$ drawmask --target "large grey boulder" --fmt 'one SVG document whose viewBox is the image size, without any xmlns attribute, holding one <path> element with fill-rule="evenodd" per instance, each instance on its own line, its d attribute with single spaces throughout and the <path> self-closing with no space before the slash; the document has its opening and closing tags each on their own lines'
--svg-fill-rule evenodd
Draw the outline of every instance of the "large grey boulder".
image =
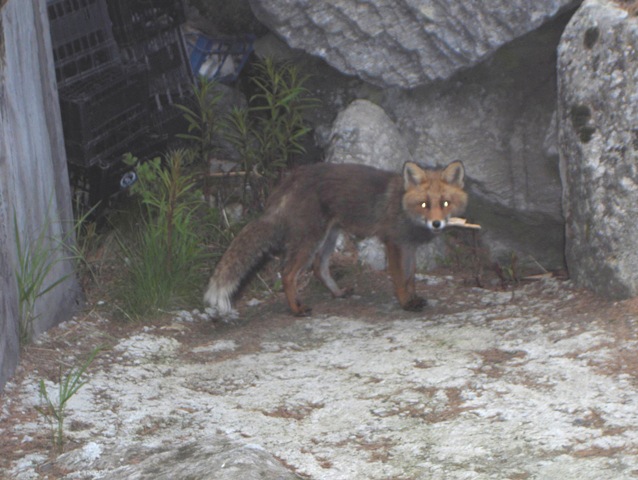
<svg viewBox="0 0 638 480">
<path fill-rule="evenodd" d="M 638 123 L 638 18 L 631 16 L 614 2 L 605 0 L 586 0 L 567 26 L 560 44 L 558 68 L 559 86 L 559 131 L 561 166 L 564 185 L 563 205 L 566 218 L 566 258 L 571 277 L 576 283 L 613 298 L 624 298 L 638 294 Z"/>
<path fill-rule="evenodd" d="M 568 17 L 562 17 L 503 48 L 488 61 L 457 76 L 453 80 L 411 90 L 386 90 L 380 103 L 396 123 L 413 156 L 432 164 L 445 164 L 453 160 L 462 160 L 466 167 L 470 196 L 468 215 L 484 227 L 481 235 L 493 258 L 508 263 L 515 254 L 521 267 L 533 270 L 541 267 L 552 270 L 564 268 L 564 223 L 561 204 L 561 188 L 556 131 L 556 49 Z"/>
<path fill-rule="evenodd" d="M 301 49 L 323 59 L 342 73 L 353 75 L 376 85 L 410 88 L 450 77 L 461 70 L 476 65 L 492 55 L 495 51 L 512 40 L 535 29 L 567 8 L 580 2 L 573 0 L 492 0 L 488 2 L 469 2 L 465 0 L 372 0 L 364 2 L 353 0 L 331 0 L 316 2 L 304 0 L 250 0 L 251 7 L 258 18 L 292 47 Z"/>
<path fill-rule="evenodd" d="M 314 122 L 332 134 L 321 135 L 329 160 L 358 161 L 398 171 L 407 156 L 426 165 L 444 165 L 454 160 L 462 160 L 466 167 L 470 196 L 468 216 L 482 225 L 481 239 L 494 260 L 509 262 L 515 254 L 522 268 L 564 269 L 564 220 L 562 216 L 561 195 L 556 127 L 556 48 L 569 16 L 565 15 L 503 48 L 487 62 L 471 69 L 449 81 L 410 90 L 377 88 L 363 82 L 346 79 L 325 65 L 304 70 L 313 74 L 312 92 L 322 98 L 326 109 L 341 111 L 334 123 L 328 114 Z M 375 103 L 363 102 L 360 98 L 373 99 Z M 349 103 L 351 97 L 359 97 L 357 101 Z"/>
<path fill-rule="evenodd" d="M 399 171 L 405 161 L 413 161 L 405 140 L 401 135 L 395 123 L 389 118 L 384 109 L 368 100 L 360 99 L 354 101 L 345 109 L 339 113 L 333 124 L 326 156 L 329 161 L 336 163 L 357 163 L 387 170 Z"/>
</svg>

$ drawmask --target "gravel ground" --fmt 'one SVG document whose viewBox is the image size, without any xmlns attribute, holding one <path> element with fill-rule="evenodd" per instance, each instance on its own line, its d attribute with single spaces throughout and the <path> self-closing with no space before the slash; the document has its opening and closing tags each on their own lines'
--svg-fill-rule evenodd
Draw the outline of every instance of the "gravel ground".
<svg viewBox="0 0 638 480">
<path fill-rule="evenodd" d="M 315 307 L 312 317 L 290 318 L 279 294 L 267 301 L 241 303 L 242 318 L 233 325 L 222 325 L 188 312 L 164 316 L 148 324 L 124 325 L 111 321 L 99 305 L 50 332 L 26 351 L 19 371 L 0 399 L 0 477 L 15 479 L 159 478 L 368 480 L 385 479 L 638 479 L 638 302 L 609 302 L 572 288 L 569 282 L 551 279 L 525 284 L 507 292 L 472 288 L 464 279 L 447 275 L 421 276 L 418 287 L 430 296 L 430 307 L 418 314 L 400 311 L 391 296 L 385 275 L 359 271 L 358 296 L 336 301 L 311 285 L 306 290 Z M 39 403 L 38 382 L 41 377 L 52 392 L 57 391 L 58 364 L 75 365 L 96 345 L 106 345 L 90 369 L 86 384 L 68 403 L 65 450 L 62 454 L 52 452 L 48 425 L 34 409 Z"/>
</svg>

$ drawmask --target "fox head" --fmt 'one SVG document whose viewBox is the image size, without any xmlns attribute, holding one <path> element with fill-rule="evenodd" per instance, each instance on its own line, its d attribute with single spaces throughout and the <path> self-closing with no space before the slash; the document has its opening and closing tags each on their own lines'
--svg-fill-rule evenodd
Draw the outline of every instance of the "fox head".
<svg viewBox="0 0 638 480">
<path fill-rule="evenodd" d="M 461 161 L 455 161 L 442 169 L 424 169 L 412 162 L 406 162 L 403 169 L 404 193 L 402 200 L 402 207 L 407 216 L 415 223 L 425 227 L 434 232 L 440 232 L 446 227 L 449 217 L 463 214 L 467 204 L 467 193 L 463 190 L 464 184 L 464 167 Z"/>
</svg>

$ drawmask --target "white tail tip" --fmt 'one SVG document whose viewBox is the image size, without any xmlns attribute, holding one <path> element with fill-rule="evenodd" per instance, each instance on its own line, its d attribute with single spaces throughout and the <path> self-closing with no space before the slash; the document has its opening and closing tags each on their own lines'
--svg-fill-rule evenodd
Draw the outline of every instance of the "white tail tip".
<svg viewBox="0 0 638 480">
<path fill-rule="evenodd" d="M 223 320 L 230 320 L 238 316 L 237 311 L 232 308 L 231 297 L 233 293 L 233 289 L 226 286 L 219 286 L 213 277 L 211 277 L 208 287 L 204 295 L 204 302 L 210 306 L 210 308 L 205 310 L 213 317 L 220 318 Z"/>
</svg>

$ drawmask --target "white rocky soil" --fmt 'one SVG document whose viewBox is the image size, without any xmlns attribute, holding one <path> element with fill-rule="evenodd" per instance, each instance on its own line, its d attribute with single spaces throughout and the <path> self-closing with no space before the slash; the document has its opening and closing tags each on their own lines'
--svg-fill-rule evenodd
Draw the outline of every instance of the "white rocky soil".
<svg viewBox="0 0 638 480">
<path fill-rule="evenodd" d="M 568 282 L 548 279 L 505 292 L 466 287 L 453 277 L 423 277 L 437 298 L 423 314 L 402 313 L 386 293 L 331 302 L 347 314 L 319 313 L 303 319 L 288 318 L 280 308 L 273 315 L 262 305 L 242 308 L 253 312 L 251 319 L 234 326 L 210 327 L 209 320 L 183 313 L 160 325 L 139 325 L 131 335 L 113 340 L 113 347 L 100 353 L 84 387 L 69 402 L 66 452 L 56 457 L 44 446 L 35 450 L 28 445 L 47 433 L 48 426 L 39 415 L 29 415 L 38 403 L 38 370 L 26 372 L 7 386 L 2 402 L 0 434 L 16 456 L 0 474 L 18 480 L 49 478 L 84 479 L 157 478 L 370 480 L 385 479 L 628 479 L 638 477 L 638 406 L 636 312 L 633 303 L 610 303 L 571 289 Z M 100 330 L 108 322 L 95 312 L 83 319 L 68 322 L 41 339 L 40 347 L 74 329 Z M 58 387 L 48 380 L 51 392 Z"/>
</svg>

